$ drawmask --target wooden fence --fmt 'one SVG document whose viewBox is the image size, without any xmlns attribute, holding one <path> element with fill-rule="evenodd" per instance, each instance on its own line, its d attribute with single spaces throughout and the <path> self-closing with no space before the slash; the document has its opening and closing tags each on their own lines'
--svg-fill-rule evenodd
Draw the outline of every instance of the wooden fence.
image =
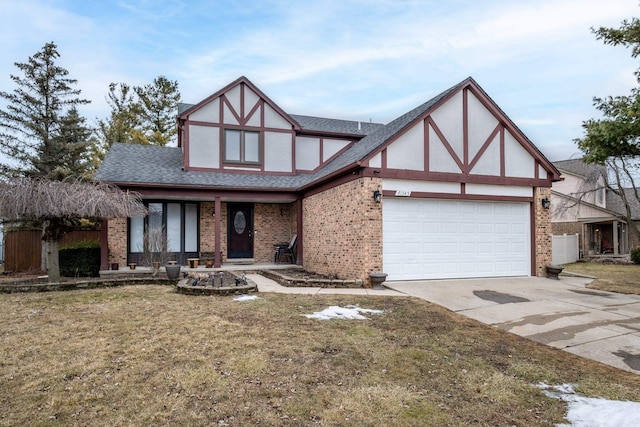
<svg viewBox="0 0 640 427">
<path fill-rule="evenodd" d="M 41 231 L 37 230 L 20 230 L 18 231 L 5 231 L 5 259 L 4 270 L 13 272 L 40 271 L 42 249 Z M 100 241 L 101 232 L 98 230 L 75 230 L 63 236 L 59 244 L 60 247 L 68 244 L 86 241 Z"/>
</svg>

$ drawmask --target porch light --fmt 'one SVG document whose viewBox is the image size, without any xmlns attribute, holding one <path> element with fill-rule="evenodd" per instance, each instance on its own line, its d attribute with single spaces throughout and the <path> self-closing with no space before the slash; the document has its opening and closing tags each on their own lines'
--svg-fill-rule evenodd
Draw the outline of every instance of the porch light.
<svg viewBox="0 0 640 427">
<path fill-rule="evenodd" d="M 548 198 L 544 198 L 541 200 L 541 204 L 544 209 L 549 209 L 550 207 L 551 202 L 550 201 Z"/>
<path fill-rule="evenodd" d="M 382 194 L 379 190 L 375 190 L 373 193 L 373 198 L 376 203 L 381 203 L 382 195 Z"/>
</svg>

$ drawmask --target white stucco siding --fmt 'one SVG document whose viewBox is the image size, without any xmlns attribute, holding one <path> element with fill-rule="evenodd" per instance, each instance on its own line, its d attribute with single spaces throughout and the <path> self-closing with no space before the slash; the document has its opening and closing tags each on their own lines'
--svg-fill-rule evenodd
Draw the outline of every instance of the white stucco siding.
<svg viewBox="0 0 640 427">
<path fill-rule="evenodd" d="M 220 119 L 219 102 L 220 102 L 219 98 L 216 98 L 200 108 L 194 112 L 189 116 L 189 120 L 215 123 L 219 123 Z"/>
<path fill-rule="evenodd" d="M 235 111 L 238 115 L 238 116 L 242 117 L 241 112 L 241 85 L 237 85 L 230 89 L 225 95 L 227 99 Z"/>
<path fill-rule="evenodd" d="M 293 158 L 292 151 L 292 137 L 290 133 L 274 132 L 264 132 L 264 165 L 265 171 L 274 172 L 292 172 L 292 162 Z"/>
<path fill-rule="evenodd" d="M 547 179 L 548 177 L 548 172 L 540 165 L 538 165 L 538 175 L 540 179 Z"/>
<path fill-rule="evenodd" d="M 429 193 L 457 194 L 461 194 L 460 184 L 452 182 L 421 181 L 415 180 L 390 179 L 382 179 L 382 190 L 397 191 L 424 192 Z"/>
<path fill-rule="evenodd" d="M 349 140 L 327 139 L 325 138 L 323 141 L 323 162 L 327 161 L 327 160 L 333 156 L 349 144 L 350 142 Z"/>
<path fill-rule="evenodd" d="M 498 133 L 478 160 L 471 171 L 471 174 L 495 176 L 499 176 L 501 172 L 500 153 L 500 136 Z"/>
<path fill-rule="evenodd" d="M 218 168 L 220 156 L 219 127 L 189 125 L 189 166 L 203 168 Z"/>
<path fill-rule="evenodd" d="M 382 164 L 382 158 L 381 153 L 378 153 L 372 157 L 369 161 L 369 167 L 377 168 L 381 168 Z"/>
<path fill-rule="evenodd" d="M 465 188 L 466 194 L 483 195 L 503 196 L 524 197 L 533 197 L 533 190 L 531 187 L 515 186 L 494 185 L 490 184 L 477 184 L 467 183 Z"/>
<path fill-rule="evenodd" d="M 246 115 L 253 109 L 255 105 L 260 99 L 260 97 L 253 91 L 248 87 L 244 85 L 244 93 L 245 111 L 245 115 Z"/>
<path fill-rule="evenodd" d="M 320 165 L 320 138 L 302 137 L 296 137 L 296 168 L 299 170 L 313 170 Z"/>
<path fill-rule="evenodd" d="M 510 132 L 505 131 L 505 173 L 507 177 L 513 177 L 534 178 L 536 165 L 534 159 L 514 137 Z"/>
<path fill-rule="evenodd" d="M 462 159 L 464 154 L 463 149 L 463 107 L 463 96 L 461 90 L 444 104 L 431 114 L 431 117 L 459 158 Z"/>
<path fill-rule="evenodd" d="M 440 172 L 461 173 L 461 170 L 440 139 L 432 128 L 430 126 L 429 133 L 429 170 L 433 172 Z"/>
<path fill-rule="evenodd" d="M 387 167 L 394 169 L 402 169 L 424 171 L 424 123 L 420 121 L 406 132 L 402 135 L 387 148 Z"/>
<path fill-rule="evenodd" d="M 264 107 L 265 127 L 269 128 L 280 129 L 291 129 L 292 127 L 290 123 L 269 105 L 265 103 Z"/>
<path fill-rule="evenodd" d="M 468 144 L 469 156 L 470 160 L 475 156 L 499 123 L 495 116 L 481 103 L 471 91 L 469 91 L 467 100 L 468 110 L 468 130 L 469 140 Z"/>
<path fill-rule="evenodd" d="M 225 103 L 223 106 L 223 119 L 225 124 L 229 124 L 238 125 L 239 123 L 238 121 L 235 117 L 228 105 Z"/>
</svg>

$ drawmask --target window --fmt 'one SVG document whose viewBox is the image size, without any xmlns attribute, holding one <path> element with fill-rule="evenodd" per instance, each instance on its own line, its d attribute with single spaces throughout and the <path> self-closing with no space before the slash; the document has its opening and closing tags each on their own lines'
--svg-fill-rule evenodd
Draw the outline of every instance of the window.
<svg viewBox="0 0 640 427">
<path fill-rule="evenodd" d="M 226 162 L 235 163 L 259 164 L 261 160 L 260 155 L 260 133 L 255 131 L 235 130 L 225 129 L 224 157 Z"/>
<path fill-rule="evenodd" d="M 133 254 L 139 254 L 144 252 L 143 242 L 145 230 L 162 228 L 166 231 L 168 251 L 173 253 L 190 252 L 198 252 L 199 209 L 196 203 L 165 202 L 151 202 L 147 204 L 149 213 L 147 217 L 135 217 L 129 219 L 129 252 Z"/>
</svg>

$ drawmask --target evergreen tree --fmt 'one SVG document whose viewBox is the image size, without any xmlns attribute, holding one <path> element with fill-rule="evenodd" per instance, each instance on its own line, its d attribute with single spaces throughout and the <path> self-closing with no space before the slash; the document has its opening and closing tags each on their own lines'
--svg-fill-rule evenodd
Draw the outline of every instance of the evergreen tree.
<svg viewBox="0 0 640 427">
<path fill-rule="evenodd" d="M 177 81 L 171 81 L 162 75 L 154 79 L 153 83 L 135 89 L 138 96 L 142 112 L 143 124 L 143 132 L 151 144 L 165 146 L 174 139 L 177 134 L 177 126 L 176 122 L 177 106 L 181 97 L 178 89 L 178 85 Z"/>
<path fill-rule="evenodd" d="M 105 120 L 99 120 L 100 136 L 103 148 L 106 152 L 114 142 L 146 144 L 165 146 L 174 139 L 177 134 L 176 118 L 177 106 L 180 101 L 180 95 L 177 81 L 171 81 L 160 75 L 150 84 L 143 86 L 131 86 L 125 83 L 110 83 L 107 101 L 111 107 L 111 112 L 109 118 Z"/>
<path fill-rule="evenodd" d="M 7 176 L 20 176 L 43 177 L 49 179 L 59 179 L 69 175 L 82 176 L 86 171 L 82 162 L 76 162 L 76 166 L 60 164 L 61 160 L 68 157 L 67 150 L 77 150 L 78 141 L 69 145 L 65 137 L 72 135 L 76 138 L 88 136 L 84 120 L 79 116 L 75 107 L 80 104 L 86 104 L 91 101 L 79 98 L 81 90 L 74 88 L 78 81 L 68 77 L 69 72 L 54 62 L 60 57 L 55 44 L 51 41 L 24 63 L 14 63 L 23 75 L 9 75 L 17 86 L 12 93 L 0 91 L 0 97 L 8 100 L 6 110 L 0 109 L 0 152 L 8 157 L 10 161 L 0 166 L 0 174 Z M 64 176 L 60 175 L 61 170 L 65 170 Z"/>
</svg>

